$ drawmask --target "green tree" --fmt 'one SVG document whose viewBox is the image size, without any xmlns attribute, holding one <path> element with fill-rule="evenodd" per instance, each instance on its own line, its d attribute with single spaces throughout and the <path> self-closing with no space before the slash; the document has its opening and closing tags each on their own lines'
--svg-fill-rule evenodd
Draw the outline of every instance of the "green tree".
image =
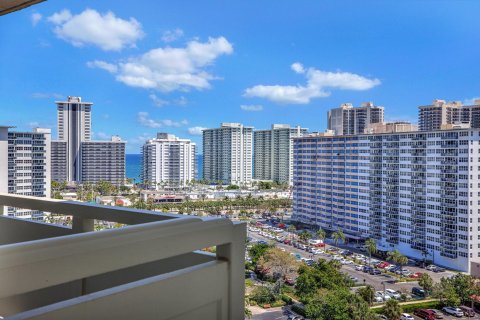
<svg viewBox="0 0 480 320">
<path fill-rule="evenodd" d="M 336 247 L 337 246 L 339 241 L 345 242 L 346 238 L 342 230 L 338 230 L 332 233 L 332 237 L 334 241 Z"/>
<path fill-rule="evenodd" d="M 433 296 L 441 301 L 445 305 L 455 306 L 460 304 L 461 300 L 459 295 L 456 290 L 452 282 L 447 278 L 442 278 L 439 283 L 435 284 L 433 287 Z"/>
<path fill-rule="evenodd" d="M 377 246 L 376 241 L 372 238 L 370 238 L 366 240 L 365 243 L 366 248 L 369 255 L 369 266 L 371 263 L 371 259 L 372 255 L 376 253 L 377 251 Z"/>
<path fill-rule="evenodd" d="M 374 301 L 375 295 L 375 289 L 370 285 L 366 285 L 368 286 L 361 287 L 358 289 L 356 293 L 369 305 L 372 305 Z"/>
<path fill-rule="evenodd" d="M 402 312 L 402 309 L 397 300 L 393 299 L 391 299 L 386 302 L 384 307 L 383 308 L 383 314 L 390 320 L 399 320 L 401 316 Z"/>
<path fill-rule="evenodd" d="M 425 291 L 427 295 L 432 291 L 433 285 L 433 281 L 429 274 L 425 273 L 423 273 L 420 278 L 418 282 L 419 286 L 423 288 Z"/>
<path fill-rule="evenodd" d="M 270 273 L 274 274 L 278 274 L 281 278 L 285 277 L 290 274 L 296 270 L 297 263 L 295 259 L 289 252 L 283 251 L 278 248 L 272 247 L 274 248 L 270 248 L 259 258 L 258 263 L 263 269 L 268 269 Z"/>
</svg>

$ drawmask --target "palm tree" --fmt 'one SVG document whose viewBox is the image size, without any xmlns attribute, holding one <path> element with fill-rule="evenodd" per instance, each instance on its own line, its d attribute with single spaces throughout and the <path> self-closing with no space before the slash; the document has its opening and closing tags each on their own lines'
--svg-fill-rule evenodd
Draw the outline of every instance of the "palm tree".
<svg viewBox="0 0 480 320">
<path fill-rule="evenodd" d="M 311 234 L 308 232 L 307 231 L 303 231 L 299 236 L 302 241 L 307 242 L 309 238 L 310 239 L 311 238 Z"/>
<path fill-rule="evenodd" d="M 318 231 L 317 229 L 316 235 L 318 239 L 322 240 L 323 243 L 326 237 L 326 233 L 325 230 L 324 230 L 321 228 L 320 227 Z M 326 247 L 325 248 L 326 250 Z"/>
<path fill-rule="evenodd" d="M 393 250 L 395 251 L 389 251 L 387 254 L 387 260 L 390 260 L 396 263 L 398 263 L 398 260 L 401 255 L 401 254 L 398 250 L 398 249 Z"/>
<path fill-rule="evenodd" d="M 332 234 L 332 237 L 335 243 L 335 246 L 338 246 L 338 243 L 340 239 L 344 243 L 346 238 L 343 232 L 340 229 L 336 231 Z"/>
<path fill-rule="evenodd" d="M 390 320 L 399 320 L 403 311 L 397 300 L 393 299 L 391 299 L 386 302 L 384 307 L 383 310 L 383 314 Z"/>
<path fill-rule="evenodd" d="M 366 240 L 365 243 L 366 248 L 369 255 L 369 266 L 371 263 L 371 259 L 373 253 L 374 255 L 377 251 L 377 247 L 376 242 L 374 239 L 370 238 Z"/>
<path fill-rule="evenodd" d="M 398 258 L 397 262 L 400 266 L 400 270 L 402 271 L 403 270 L 403 266 L 407 264 L 408 264 L 408 258 L 406 256 L 402 255 L 401 254 Z"/>
</svg>

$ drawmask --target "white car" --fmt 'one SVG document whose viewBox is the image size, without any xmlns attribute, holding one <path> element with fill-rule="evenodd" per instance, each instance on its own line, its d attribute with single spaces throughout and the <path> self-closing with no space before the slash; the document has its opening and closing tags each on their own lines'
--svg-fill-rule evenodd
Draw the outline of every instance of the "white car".
<svg viewBox="0 0 480 320">
<path fill-rule="evenodd" d="M 374 301 L 376 302 L 380 302 L 380 303 L 384 301 L 383 297 L 381 296 L 383 295 L 380 295 L 376 293 L 375 293 L 374 297 Z"/>
<path fill-rule="evenodd" d="M 403 313 L 401 316 L 400 320 L 415 320 L 415 318 L 409 314 L 407 313 Z"/>
<path fill-rule="evenodd" d="M 386 301 L 391 299 L 392 298 L 388 295 L 384 294 L 384 292 L 382 291 L 377 291 L 376 294 L 377 295 L 381 297 L 382 297 L 383 300 Z"/>
<path fill-rule="evenodd" d="M 447 307 L 449 306 L 442 308 L 442 312 L 443 311 L 448 314 L 451 315 L 458 317 L 462 317 L 464 315 L 463 311 L 459 308 L 455 307 Z"/>
<path fill-rule="evenodd" d="M 355 265 L 355 270 L 358 271 L 362 271 L 364 266 L 362 265 Z"/>
<path fill-rule="evenodd" d="M 392 298 L 398 300 L 402 299 L 401 298 L 401 294 L 398 292 L 392 289 L 387 289 L 386 288 L 385 293 L 388 295 Z"/>
</svg>

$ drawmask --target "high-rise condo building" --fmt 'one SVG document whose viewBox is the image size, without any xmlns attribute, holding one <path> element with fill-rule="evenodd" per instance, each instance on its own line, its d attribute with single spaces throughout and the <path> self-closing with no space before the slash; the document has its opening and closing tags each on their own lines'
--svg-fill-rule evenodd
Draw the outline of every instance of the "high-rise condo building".
<svg viewBox="0 0 480 320">
<path fill-rule="evenodd" d="M 446 129 L 450 129 L 457 126 L 463 127 L 480 128 L 480 100 L 476 100 L 473 105 L 464 105 L 459 101 L 447 102 L 444 100 L 437 100 L 439 99 L 433 101 L 432 105 L 419 106 L 419 129 L 422 131 Z"/>
<path fill-rule="evenodd" d="M 288 125 L 280 124 L 273 124 L 270 130 L 258 130 L 254 131 L 254 179 L 261 180 L 269 180 L 281 183 L 291 183 L 293 172 L 293 137 L 299 137 L 306 133 L 307 129 L 302 128 L 298 126 L 293 128 Z"/>
<path fill-rule="evenodd" d="M 156 138 L 147 141 L 142 147 L 142 181 L 144 185 L 156 190 L 164 186 L 175 187 L 183 187 L 196 178 L 196 144 L 188 139 L 181 139 L 172 134 L 162 133 L 158 133 Z"/>
<path fill-rule="evenodd" d="M 81 181 L 81 169 L 80 160 L 81 146 L 82 142 L 89 141 L 91 140 L 91 108 L 94 103 L 88 102 L 82 102 L 81 97 L 68 96 L 67 101 L 56 101 L 58 118 L 58 140 L 67 142 L 66 146 L 67 174 L 67 181 Z"/>
<path fill-rule="evenodd" d="M 222 123 L 220 128 L 210 129 L 203 130 L 203 151 L 204 155 L 203 164 L 203 175 L 205 179 L 211 182 L 222 181 L 223 183 L 240 185 L 241 184 L 250 183 L 252 179 L 253 136 L 253 127 L 246 127 L 239 123 Z"/>
<path fill-rule="evenodd" d="M 379 123 L 384 123 L 384 107 L 376 106 L 371 102 L 364 102 L 361 107 L 353 107 L 352 104 L 343 104 L 338 108 L 329 110 L 327 114 L 328 122 L 328 129 L 333 130 L 336 135 L 346 135 L 363 134 L 368 124 Z"/>
<path fill-rule="evenodd" d="M 61 182 L 78 183 L 95 183 L 99 181 L 106 181 L 116 185 L 120 185 L 124 183 L 125 177 L 125 143 L 118 137 L 112 137 L 112 141 L 91 141 L 91 111 L 93 103 L 89 102 L 82 102 L 81 97 L 69 96 L 67 101 L 56 101 L 58 118 L 58 141 L 52 141 L 52 169 L 52 180 Z"/>
<path fill-rule="evenodd" d="M 480 263 L 480 209 L 480 129 L 459 129 L 454 130 L 422 131 L 344 136 L 309 136 L 294 139 L 294 174 L 293 219 L 329 230 L 342 230 L 351 239 L 376 239 L 379 250 L 399 249 L 405 255 L 419 259 L 427 258 L 437 264 L 463 271 L 469 272 L 473 263 Z"/>
<path fill-rule="evenodd" d="M 1 126 L 0 129 L 0 192 L 6 192 L 14 194 L 41 197 L 50 197 L 51 182 L 50 177 L 50 151 L 51 133 L 50 129 L 37 128 L 30 132 L 19 132 L 9 131 L 10 127 Z M 22 218 L 40 220 L 43 218 L 43 212 L 39 211 L 30 210 L 8 207 L 4 214 Z"/>
<path fill-rule="evenodd" d="M 121 140 L 118 136 L 113 136 L 110 141 L 93 141 L 83 142 L 81 145 L 81 182 L 96 183 L 100 181 L 106 181 L 118 186 L 123 184 L 125 181 L 125 142 Z"/>
</svg>

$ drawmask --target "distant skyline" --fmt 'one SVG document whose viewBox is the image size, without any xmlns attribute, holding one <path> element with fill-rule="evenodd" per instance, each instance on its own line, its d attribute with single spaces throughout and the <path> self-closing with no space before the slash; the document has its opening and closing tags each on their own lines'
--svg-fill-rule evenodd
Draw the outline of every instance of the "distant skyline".
<svg viewBox="0 0 480 320">
<path fill-rule="evenodd" d="M 197 143 L 202 154 L 201 129 L 219 127 L 220 122 L 239 122 L 264 130 L 274 123 L 300 125 L 314 131 L 322 131 L 327 127 L 326 111 L 345 103 L 359 104 L 368 100 L 385 107 L 386 120 L 405 120 L 417 122 L 417 106 L 429 104 L 435 99 L 468 101 L 480 96 L 480 80 L 479 76 L 480 36 L 477 23 L 480 2 L 464 0 L 386 1 L 274 1 L 144 2 L 95 1 L 65 2 L 50 0 L 27 9 L 0 17 L 0 60 L 2 64 L 0 82 L 0 125 L 14 125 L 19 130 L 29 130 L 35 126 L 50 127 L 56 138 L 56 101 L 72 95 L 94 103 L 92 111 L 93 139 L 103 140 L 117 134 L 127 141 L 127 153 L 140 153 L 140 144 L 160 131 L 191 139 Z"/>
</svg>

